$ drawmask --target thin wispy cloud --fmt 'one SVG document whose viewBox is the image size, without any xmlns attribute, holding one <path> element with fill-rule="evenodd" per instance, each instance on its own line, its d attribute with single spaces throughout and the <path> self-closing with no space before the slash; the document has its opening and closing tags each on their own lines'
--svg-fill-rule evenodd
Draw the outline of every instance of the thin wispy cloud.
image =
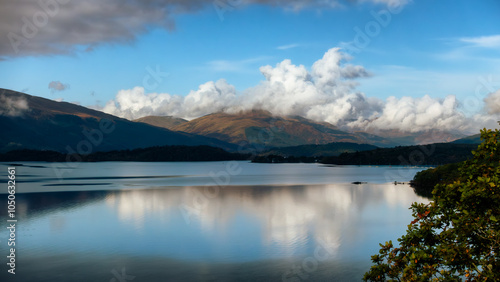
<svg viewBox="0 0 500 282">
<path fill-rule="evenodd" d="M 300 44 L 295 43 L 293 44 L 284 45 L 276 47 L 276 49 L 281 50 L 286 50 L 295 48 L 300 46 Z"/>
<path fill-rule="evenodd" d="M 461 42 L 466 43 L 470 45 L 475 47 L 488 48 L 500 48 L 500 35 L 492 35 L 490 36 L 469 37 L 463 37 L 458 40 Z"/>
<path fill-rule="evenodd" d="M 478 77 L 484 77 L 487 73 L 470 72 L 466 71 L 458 70 L 452 73 L 435 70 L 425 70 L 412 67 L 396 65 L 384 65 L 370 69 L 375 75 L 369 79 L 363 80 L 358 89 L 372 95 L 380 97 L 397 96 L 401 95 L 402 89 L 404 89 L 404 95 L 415 97 L 429 95 L 432 97 L 442 97 L 449 94 L 456 94 L 465 90 L 469 95 L 473 95 L 478 84 Z M 461 100 L 465 99 L 463 95 L 458 95 Z M 473 114 L 469 109 L 466 114 Z M 389 86 L 386 81 L 391 81 Z"/>
<path fill-rule="evenodd" d="M 207 63 L 208 68 L 214 71 L 222 72 L 229 71 L 235 72 L 239 72 L 244 70 L 244 64 L 238 61 L 219 60 L 215 60 Z"/>
<path fill-rule="evenodd" d="M 393 6 L 406 5 L 411 2 L 413 1 L 411 0 L 361 0 L 361 2 L 369 2 L 379 4 L 383 4 L 389 6 Z"/>
<path fill-rule="evenodd" d="M 27 100 L 23 97 L 7 96 L 5 95 L 5 91 L 0 92 L 0 116 L 5 116 L 14 117 L 21 116 L 23 115 L 25 111 L 29 110 L 28 104 Z"/>
<path fill-rule="evenodd" d="M 500 69 L 500 57 L 497 55 L 500 54 L 500 35 L 492 35 L 490 36 L 484 36 L 468 37 L 464 36 L 460 37 L 450 37 L 434 38 L 430 39 L 437 48 L 431 51 L 412 50 L 413 56 L 421 56 L 424 58 L 435 60 L 447 61 L 447 63 L 460 64 L 470 64 L 471 66 L 475 66 L 479 65 L 483 70 L 486 66 L 490 66 L 489 69 L 494 69 L 488 72 L 495 72 Z M 471 76 L 476 77 L 477 75 L 470 73 Z"/>
</svg>

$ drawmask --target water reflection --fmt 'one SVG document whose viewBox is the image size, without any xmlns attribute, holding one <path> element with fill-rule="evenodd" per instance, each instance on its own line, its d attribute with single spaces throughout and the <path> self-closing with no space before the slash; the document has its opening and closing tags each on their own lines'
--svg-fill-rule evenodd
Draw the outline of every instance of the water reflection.
<svg viewBox="0 0 500 282">
<path fill-rule="evenodd" d="M 16 169 L 18 186 L 16 193 L 76 191 L 137 189 L 146 189 L 165 186 L 176 187 L 214 185 L 214 180 L 211 174 L 227 170 L 228 162 L 188 162 L 178 163 L 172 162 L 146 163 L 124 162 L 75 163 L 70 166 L 65 163 L 53 163 L 27 162 Z M 315 164 L 257 164 L 244 161 L 230 162 L 240 172 L 231 176 L 230 185 L 289 185 L 347 183 L 355 181 L 374 183 L 401 182 L 409 181 L 415 174 L 424 168 L 411 167 L 400 167 L 340 166 L 331 167 Z M 6 177 L 8 163 L 0 163 L 5 169 L 0 171 L 0 177 Z M 4 190 L 0 190 L 0 194 L 7 192 Z"/>
<path fill-rule="evenodd" d="M 105 277 L 104 272 L 109 273 L 109 268 L 127 266 L 137 271 L 131 275 L 156 278 L 173 276 L 175 280 L 194 281 L 206 281 L 203 275 L 214 276 L 219 282 L 250 277 L 247 281 L 258 279 L 277 279 L 292 266 L 313 255 L 316 247 L 325 241 L 332 253 L 311 276 L 323 279 L 334 277 L 359 279 L 369 266 L 369 257 L 377 251 L 379 242 L 394 240 L 403 233 L 410 219 L 409 207 L 412 202 L 425 200 L 415 195 L 412 189 L 406 185 L 380 184 L 346 185 L 332 184 L 327 185 L 255 186 L 201 187 L 154 187 L 138 190 L 43 193 L 19 194 L 18 215 L 26 231 L 19 232 L 19 255 L 24 258 L 24 281 L 29 281 L 28 273 L 37 269 L 41 261 L 52 259 L 53 263 L 45 266 L 52 271 L 47 276 L 57 281 L 55 274 L 67 271 L 74 265 L 94 263 L 92 273 Z M 8 234 L 2 229 L 0 236 L 4 237 Z M 145 269 L 138 269 L 136 265 L 142 265 Z M 3 254 L 5 246 L 0 247 Z M 147 281 L 142 278 L 136 281 Z"/>
<path fill-rule="evenodd" d="M 40 193 L 32 193 L 26 194 L 20 193 L 16 194 L 16 217 L 20 220 L 28 219 L 49 213 L 61 210 L 76 208 L 83 206 L 89 203 L 98 201 L 103 199 L 110 193 L 107 191 L 79 191 L 75 192 Z M 0 209 L 0 218 L 7 217 L 8 209 Z"/>
<path fill-rule="evenodd" d="M 413 201 L 425 201 L 416 196 L 408 186 L 387 184 L 383 185 L 338 185 L 255 186 L 239 186 L 219 188 L 216 192 L 207 192 L 207 187 L 186 187 L 174 189 L 170 188 L 144 191 L 131 191 L 109 194 L 106 199 L 107 205 L 113 209 L 123 223 L 131 225 L 135 229 L 143 229 L 151 222 L 166 224 L 178 230 L 195 227 L 202 235 L 208 237 L 225 237 L 243 221 L 255 224 L 261 231 L 262 246 L 267 249 L 266 256 L 290 256 L 307 252 L 308 246 L 314 245 L 319 237 L 338 247 L 346 236 L 348 240 L 362 239 L 366 235 L 358 231 L 363 229 L 362 225 L 373 216 L 385 216 L 390 219 L 395 217 L 392 213 L 402 211 L 409 215 L 408 208 Z"/>
</svg>

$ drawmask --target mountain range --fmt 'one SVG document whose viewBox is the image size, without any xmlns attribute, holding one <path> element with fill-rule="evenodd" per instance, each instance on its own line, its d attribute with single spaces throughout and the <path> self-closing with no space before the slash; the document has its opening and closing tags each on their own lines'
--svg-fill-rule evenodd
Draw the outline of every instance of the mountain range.
<svg viewBox="0 0 500 282">
<path fill-rule="evenodd" d="M 175 145 L 197 146 L 202 145 L 217 147 L 234 152 L 242 148 L 255 147 L 262 151 L 274 148 L 308 145 L 321 145 L 341 142 L 346 143 L 368 144 L 380 147 L 389 147 L 440 142 L 449 142 L 465 136 L 460 134 L 447 132 L 426 132 L 408 133 L 397 131 L 383 131 L 376 134 L 364 132 L 351 132 L 338 128 L 330 123 L 313 121 L 299 116 L 274 116 L 269 112 L 258 110 L 236 113 L 213 113 L 189 121 L 180 118 L 168 116 L 148 116 L 132 121 L 74 104 L 65 102 L 59 102 L 6 89 L 0 89 L 0 125 L 4 131 L 0 138 L 0 153 L 18 149 L 52 150 L 65 153 L 92 153 L 98 151 L 126 150 L 156 146 Z M 336 148 L 337 152 L 339 147 L 330 145 L 325 147 L 313 147 L 325 153 L 325 148 Z M 283 153 L 304 149 L 310 147 L 295 147 Z M 359 146 L 349 145 L 350 150 L 358 150 Z M 476 139 L 464 139 L 470 143 Z M 316 153 L 310 151 L 307 155 Z"/>
<path fill-rule="evenodd" d="M 0 152 L 26 148 L 40 150 L 51 150 L 68 153 L 91 153 L 97 151 L 104 151 L 130 149 L 169 145 L 207 145 L 232 151 L 236 150 L 237 146 L 217 139 L 183 132 L 178 132 L 147 124 L 128 120 L 67 102 L 59 102 L 6 89 L 0 89 L 0 125 L 3 130 L 0 140 Z"/>
<path fill-rule="evenodd" d="M 449 142 L 465 136 L 459 133 L 436 131 L 417 132 L 413 133 L 390 130 L 380 131 L 376 134 L 365 132 L 349 132 L 341 129 L 329 123 L 315 121 L 298 116 L 277 117 L 266 111 L 257 110 L 247 112 L 233 113 L 213 113 L 188 121 L 170 117 L 149 116 L 136 120 L 153 125 L 164 127 L 172 130 L 186 132 L 216 138 L 230 143 L 258 145 L 262 147 L 282 147 L 315 144 L 313 145 L 326 144 L 334 142 L 345 142 L 374 145 L 380 147 L 391 147 L 405 145 L 425 144 L 441 142 Z"/>
</svg>

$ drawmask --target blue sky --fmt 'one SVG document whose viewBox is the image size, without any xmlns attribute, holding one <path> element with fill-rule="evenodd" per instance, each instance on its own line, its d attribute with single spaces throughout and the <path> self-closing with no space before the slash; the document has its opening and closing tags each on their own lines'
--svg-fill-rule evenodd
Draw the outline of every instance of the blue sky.
<svg viewBox="0 0 500 282">
<path fill-rule="evenodd" d="M 337 7 L 322 7 L 319 1 L 291 1 L 296 4 L 304 3 L 302 8 L 292 7 L 284 1 L 265 1 L 260 5 L 239 1 L 203 1 L 180 12 L 170 12 L 168 16 L 157 21 L 131 17 L 129 21 L 140 21 L 129 29 L 131 34 L 68 42 L 63 39 L 67 33 L 52 36 L 50 44 L 43 41 L 51 39 L 43 33 L 59 23 L 56 15 L 48 19 L 48 24 L 15 54 L 7 50 L 10 46 L 0 47 L 0 86 L 38 96 L 102 107 L 122 90 L 145 87 L 145 93 L 163 93 L 184 96 L 206 82 L 224 79 L 240 93 L 260 84 L 265 79 L 258 68 L 268 65 L 273 67 L 287 58 L 296 66 L 303 65 L 309 70 L 330 48 L 343 47 L 353 57 L 348 63 L 362 66 L 371 76 L 358 78 L 356 90 L 367 96 L 385 100 L 390 96 L 419 98 L 427 94 L 434 99 L 443 99 L 448 95 L 455 95 L 459 102 L 474 96 L 482 78 L 490 81 L 497 90 L 500 86 L 500 2 L 495 0 L 475 1 L 432 1 L 428 0 L 404 2 L 399 13 L 388 12 L 398 0 L 325 1 Z M 345 47 L 360 38 L 359 31 L 363 32 L 370 41 L 356 51 Z M 9 30 L 2 29 L 3 36 L 12 31 L 21 34 L 22 20 L 14 21 Z M 213 3 L 232 3 L 236 7 L 218 12 Z M 149 70 L 161 70 L 161 80 L 149 80 Z M 382 25 L 376 19 L 375 14 L 390 15 L 390 19 Z M 80 38 L 101 32 L 98 28 L 86 31 Z M 50 82 L 61 82 L 59 89 L 49 89 Z M 61 45 L 54 51 L 44 49 L 44 45 Z M 481 93 L 480 101 L 490 93 L 484 88 Z M 23 15 L 22 10 L 28 3 L 17 10 L 20 19 Z M 30 20 L 33 13 L 25 12 Z M 146 87 L 145 80 L 151 83 Z"/>
</svg>

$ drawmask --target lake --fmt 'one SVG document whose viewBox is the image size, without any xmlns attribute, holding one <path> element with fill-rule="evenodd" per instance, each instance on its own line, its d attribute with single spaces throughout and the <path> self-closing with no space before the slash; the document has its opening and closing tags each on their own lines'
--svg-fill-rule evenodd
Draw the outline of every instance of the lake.
<svg viewBox="0 0 500 282">
<path fill-rule="evenodd" d="M 393 182 L 408 182 L 421 168 L 411 167 L 326 166 L 318 164 L 259 164 L 240 161 L 236 162 L 184 162 L 158 163 L 136 162 L 66 163 L 23 162 L 16 165 L 16 278 L 7 272 L 8 240 L 7 205 L 1 205 L 0 255 L 3 259 L 0 281 L 295 281 L 359 281 L 371 265 L 370 256 L 378 252 L 380 242 L 395 240 L 403 234 L 412 218 L 409 208 L 412 202 L 429 202 L 424 198 L 417 196 L 408 185 Z M 7 163 L 1 166 L 0 178 L 7 182 Z M 3 184 L 0 197 L 7 203 L 7 187 Z"/>
</svg>

